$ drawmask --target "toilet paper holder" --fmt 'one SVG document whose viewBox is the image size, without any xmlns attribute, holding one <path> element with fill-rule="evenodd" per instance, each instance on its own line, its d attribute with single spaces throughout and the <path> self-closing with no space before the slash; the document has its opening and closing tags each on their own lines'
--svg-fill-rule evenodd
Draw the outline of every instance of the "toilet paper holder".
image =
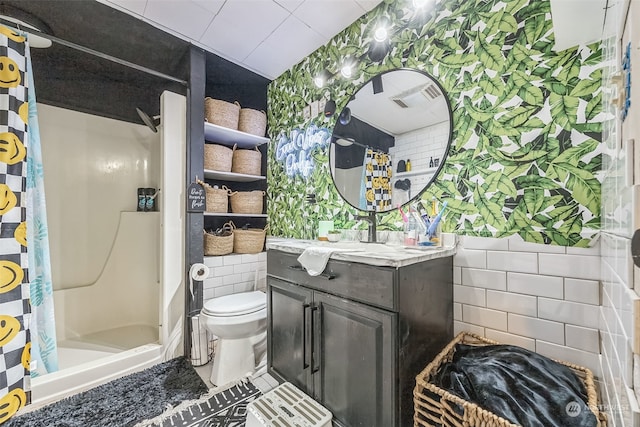
<svg viewBox="0 0 640 427">
<path fill-rule="evenodd" d="M 191 297 L 194 298 L 194 288 L 193 281 L 203 281 L 209 276 L 210 272 L 209 267 L 204 264 L 200 263 L 194 263 L 189 270 L 189 281 Z"/>
<path fill-rule="evenodd" d="M 190 268 L 190 276 L 192 280 L 201 281 L 207 278 L 210 272 L 209 267 L 204 264 L 200 263 L 194 263 Z"/>
</svg>

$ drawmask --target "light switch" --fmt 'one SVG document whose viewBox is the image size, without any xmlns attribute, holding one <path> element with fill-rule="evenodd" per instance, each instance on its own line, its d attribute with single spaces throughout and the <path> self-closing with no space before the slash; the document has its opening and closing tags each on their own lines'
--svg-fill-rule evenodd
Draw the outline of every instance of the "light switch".
<svg viewBox="0 0 640 427">
<path fill-rule="evenodd" d="M 327 99 L 323 97 L 318 102 L 318 106 L 319 112 L 324 112 L 327 101 Z"/>
<path fill-rule="evenodd" d="M 319 103 L 316 99 L 316 101 L 311 102 L 310 106 L 311 108 L 311 117 L 315 118 L 316 117 L 318 116 L 319 112 Z"/>
</svg>

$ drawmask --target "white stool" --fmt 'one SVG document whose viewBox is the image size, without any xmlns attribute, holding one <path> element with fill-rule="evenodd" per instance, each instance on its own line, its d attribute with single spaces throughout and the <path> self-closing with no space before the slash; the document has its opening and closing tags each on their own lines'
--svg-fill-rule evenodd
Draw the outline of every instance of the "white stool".
<svg viewBox="0 0 640 427">
<path fill-rule="evenodd" d="M 332 427 L 332 414 L 327 409 L 320 405 L 289 382 L 285 382 L 247 405 L 247 414 L 246 427 L 270 427 L 281 426 Z"/>
</svg>

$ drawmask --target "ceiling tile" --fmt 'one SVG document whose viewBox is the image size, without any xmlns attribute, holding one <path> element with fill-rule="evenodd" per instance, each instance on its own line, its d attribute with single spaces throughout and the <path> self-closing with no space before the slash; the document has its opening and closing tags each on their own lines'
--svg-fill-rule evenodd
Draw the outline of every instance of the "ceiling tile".
<svg viewBox="0 0 640 427">
<path fill-rule="evenodd" d="M 304 2 L 304 0 L 274 0 L 275 2 L 279 4 L 283 7 L 290 12 L 292 12 Z"/>
<path fill-rule="evenodd" d="M 148 0 L 102 0 L 103 3 L 109 5 L 115 5 L 127 10 L 127 11 L 132 12 L 139 15 L 143 15 L 147 1 Z"/>
<path fill-rule="evenodd" d="M 203 44 L 212 48 L 224 57 L 240 60 L 245 58 L 290 15 L 283 7 L 270 0 L 237 0 L 226 2 L 207 30 L 199 40 Z"/>
<path fill-rule="evenodd" d="M 157 23 L 173 30 L 180 34 L 192 39 L 198 40 L 205 31 L 215 15 L 212 11 L 205 9 L 194 1 L 186 0 L 177 1 L 175 0 L 149 0 L 144 15 L 145 17 Z"/>
<path fill-rule="evenodd" d="M 324 44 L 327 40 L 294 16 L 290 16 L 261 44 L 244 61 L 250 68 L 262 70 L 268 78 L 274 79 L 295 64 Z"/>
<path fill-rule="evenodd" d="M 215 14 L 217 14 L 225 2 L 225 0 L 192 0 L 196 3 L 202 7 L 214 13 Z"/>
<path fill-rule="evenodd" d="M 368 12 L 381 3 L 381 0 L 356 0 L 357 3 L 367 12 Z"/>
<path fill-rule="evenodd" d="M 350 25 L 366 12 L 355 0 L 307 0 L 294 11 L 294 15 L 319 33 L 328 38 L 331 38 Z"/>
</svg>

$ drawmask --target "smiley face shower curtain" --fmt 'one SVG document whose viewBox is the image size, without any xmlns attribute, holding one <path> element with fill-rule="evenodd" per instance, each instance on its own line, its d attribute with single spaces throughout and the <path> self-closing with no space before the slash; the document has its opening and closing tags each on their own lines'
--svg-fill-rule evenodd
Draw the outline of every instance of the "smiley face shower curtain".
<svg viewBox="0 0 640 427">
<path fill-rule="evenodd" d="M 40 204 L 33 187 L 41 176 L 41 164 L 36 160 L 31 165 L 33 136 L 29 134 L 33 125 L 37 128 L 34 113 L 35 102 L 29 68 L 29 50 L 25 37 L 6 28 L 0 26 L 0 425 L 30 401 L 31 331 L 33 323 L 30 279 L 39 287 L 48 276 L 50 282 L 50 266 L 48 262 L 48 245 L 45 233 L 31 232 L 27 235 L 27 220 L 37 223 L 38 215 L 44 213 L 44 204 Z M 37 144 L 35 154 L 39 154 L 39 140 Z M 47 270 L 49 275 L 43 274 L 41 270 Z"/>
</svg>

